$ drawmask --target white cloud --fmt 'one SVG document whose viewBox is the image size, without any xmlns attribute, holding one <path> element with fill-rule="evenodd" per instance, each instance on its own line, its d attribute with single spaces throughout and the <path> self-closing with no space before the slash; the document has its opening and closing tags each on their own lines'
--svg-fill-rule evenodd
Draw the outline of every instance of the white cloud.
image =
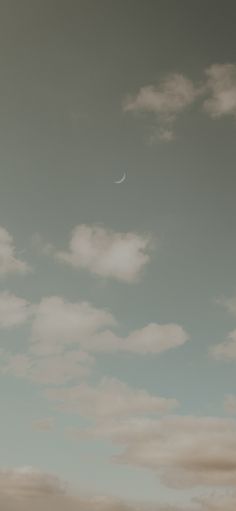
<svg viewBox="0 0 236 511">
<path fill-rule="evenodd" d="M 118 351 L 129 352 L 141 355 L 150 354 L 157 354 L 184 344 L 188 341 L 189 337 L 182 327 L 176 324 L 167 324 L 162 325 L 154 323 L 151 323 L 146 326 L 138 330 L 132 332 L 126 337 L 120 337 L 116 335 L 111 331 L 107 330 L 94 335 L 88 340 L 83 348 L 89 351 L 100 352 L 114 352 Z"/>
<path fill-rule="evenodd" d="M 236 395 L 226 395 L 224 401 L 224 407 L 226 412 L 230 414 L 236 414 Z"/>
<path fill-rule="evenodd" d="M 29 303 L 24 299 L 16 296 L 6 291 L 1 293 L 0 294 L 0 328 L 8 328 L 17 326 L 22 324 L 26 322 L 32 314 L 33 310 Z"/>
<path fill-rule="evenodd" d="M 51 417 L 47 417 L 49 418 L 38 419 L 33 421 L 32 423 L 32 427 L 35 431 L 44 432 L 48 432 L 52 430 L 54 426 L 54 419 Z"/>
<path fill-rule="evenodd" d="M 65 262 L 76 268 L 83 268 L 102 277 L 108 277 L 127 282 L 132 282 L 136 280 L 144 266 L 149 262 L 150 258 L 148 252 L 150 249 L 150 238 L 146 236 L 141 236 L 133 232 L 123 233 L 115 232 L 98 226 L 80 225 L 74 229 L 70 243 L 69 251 L 63 252 L 56 252 L 55 257 L 59 260 Z"/>
<path fill-rule="evenodd" d="M 15 247 L 14 245 L 12 236 L 8 232 L 7 230 L 0 226 L 0 276 L 4 276 L 8 274 L 15 273 L 24 274 L 30 271 L 30 267 L 26 262 L 22 261 L 16 257 L 15 251 Z"/>
<path fill-rule="evenodd" d="M 142 87 L 137 94 L 132 97 L 128 97 L 124 103 L 124 111 L 141 111 L 155 113 L 171 119 L 188 106 L 196 99 L 197 91 L 192 82 L 181 74 L 171 74 L 161 82 L 159 86 L 150 85 Z"/>
<path fill-rule="evenodd" d="M 136 95 L 127 97 L 124 103 L 124 112 L 142 112 L 156 115 L 160 122 L 159 139 L 167 142 L 173 140 L 174 136 L 172 128 L 172 125 L 178 115 L 194 102 L 200 92 L 191 81 L 181 74 L 169 74 L 158 86 L 150 85 L 142 87 Z M 155 140 L 152 137 L 152 142 Z"/>
<path fill-rule="evenodd" d="M 66 301 L 61 297 L 57 296 L 42 299 L 38 306 L 35 306 L 35 316 L 32 324 L 31 345 L 31 352 L 37 355 L 42 356 L 59 354 L 63 352 L 65 348 L 71 345 L 78 345 L 83 351 L 96 352 L 114 352 L 119 351 L 130 352 L 139 354 L 158 353 L 183 345 L 189 339 L 188 335 L 181 326 L 174 324 L 160 325 L 156 323 L 151 323 L 140 329 L 132 332 L 126 337 L 120 337 L 105 327 L 117 325 L 115 319 L 110 312 L 102 309 L 98 309 L 86 302 L 80 302 L 74 303 Z"/>
<path fill-rule="evenodd" d="M 156 354 L 182 345 L 187 342 L 189 337 L 182 327 L 176 324 L 159 325 L 155 323 L 151 323 L 144 327 L 132 332 L 125 337 L 120 337 L 106 327 L 117 325 L 115 319 L 109 311 L 96 308 L 86 302 L 69 302 L 58 296 L 43 298 L 39 304 L 31 307 L 24 300 L 4 294 L 5 311 L 8 306 L 8 315 L 4 316 L 4 306 L 2 317 L 5 327 L 25 321 L 28 315 L 32 313 L 32 322 L 29 348 L 26 353 L 14 354 L 5 353 L 2 371 L 20 377 L 24 377 L 36 382 L 47 384 L 60 384 L 86 377 L 89 373 L 94 360 L 88 353 L 102 352 L 107 353 L 114 353 L 118 351 L 128 352 L 141 355 L 150 354 Z"/>
<path fill-rule="evenodd" d="M 137 389 L 133 389 L 124 383 L 114 378 L 104 378 L 101 382 L 95 386 L 91 386 L 85 383 L 75 387 L 59 389 L 47 389 L 46 396 L 51 400 L 56 400 L 61 402 L 60 409 L 77 412 L 81 415 L 85 417 L 97 419 L 127 416 L 138 415 L 143 415 L 155 413 L 166 413 L 179 405 L 177 399 L 169 399 L 150 394 L 144 390 Z"/>
<path fill-rule="evenodd" d="M 206 87 L 209 91 L 210 97 L 204 101 L 204 109 L 214 118 L 218 118 L 225 115 L 229 115 L 236 116 L 236 64 L 214 64 L 206 70 L 207 80 Z"/>
<path fill-rule="evenodd" d="M 123 420 L 101 421 L 89 430 L 72 432 L 74 436 L 103 437 L 111 440 L 115 443 L 124 447 L 124 452 L 112 458 L 117 462 L 145 468 L 156 472 L 164 484 L 171 487 L 180 488 L 199 486 L 235 487 L 236 477 L 236 421 L 226 419 L 210 417 L 173 416 L 156 419 L 139 418 Z"/>
<path fill-rule="evenodd" d="M 79 344 L 86 347 L 86 340 L 106 326 L 115 325 L 115 320 L 111 314 L 106 310 L 98 309 L 86 302 L 79 302 L 75 303 L 69 302 L 58 296 L 51 296 L 53 297 L 43 298 L 37 307 L 35 317 L 32 326 L 32 352 L 41 355 L 48 355 L 62 352 L 64 346 L 74 344 Z"/>
<path fill-rule="evenodd" d="M 211 348 L 210 352 L 213 357 L 219 360 L 236 360 L 236 330 L 232 330 L 228 335 L 228 338 L 223 342 L 216 345 Z"/>
</svg>

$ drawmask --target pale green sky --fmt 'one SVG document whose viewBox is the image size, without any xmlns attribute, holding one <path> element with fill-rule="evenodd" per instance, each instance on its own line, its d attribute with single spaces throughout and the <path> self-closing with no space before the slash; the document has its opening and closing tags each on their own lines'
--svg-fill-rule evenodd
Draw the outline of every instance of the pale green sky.
<svg viewBox="0 0 236 511">
<path fill-rule="evenodd" d="M 72 484 L 78 491 L 153 502 L 160 511 L 162 503 L 179 504 L 182 511 L 192 497 L 233 490 L 236 480 L 236 457 L 232 455 L 229 469 L 229 444 L 236 450 L 236 376 L 236 280 L 235 191 L 236 123 L 235 2 L 179 0 L 21 1 L 0 1 L 0 228 L 0 329 L 2 369 L 0 391 L 1 412 L 0 429 L 1 446 L 0 499 L 3 470 L 29 466 L 44 473 L 57 475 Z M 72 411 L 58 410 L 58 401 L 48 398 L 49 391 L 67 392 L 77 386 L 81 394 Z M 149 401 L 150 395 L 179 401 L 178 409 L 165 402 L 162 413 Z M 75 358 L 81 350 L 86 353 L 81 374 L 77 374 Z M 71 429 L 91 429 L 89 438 L 73 438 Z M 89 302 L 89 326 L 85 326 L 81 302 Z M 142 421 L 143 437 L 135 440 L 137 416 Z M 125 171 L 128 178 L 120 185 L 113 184 Z M 112 457 L 125 451 L 125 457 L 117 464 Z M 204 503 L 197 511 L 219 510 Z M 19 260 L 27 263 L 33 270 L 23 272 Z M 39 350 L 51 349 L 50 353 L 33 353 L 34 343 Z M 69 244 L 74 235 L 75 249 L 70 253 Z M 213 417 L 208 437 L 207 417 Z M 155 421 L 154 432 L 149 430 L 151 417 Z M 49 381 L 55 370 L 59 381 Z M 70 350 L 74 350 L 72 360 L 65 359 Z M 117 412 L 121 400 L 126 411 Z M 60 300 L 56 304 L 47 298 L 55 296 Z M 225 435 L 220 433 L 220 417 L 224 427 Z M 87 235 L 80 228 L 84 223 L 87 227 Z M 146 392 L 145 398 L 138 394 L 138 389 Z M 152 323 L 153 330 L 141 330 Z M 28 359 L 15 359 L 17 353 Z M 215 459 L 214 448 L 217 444 L 219 448 Z"/>
</svg>

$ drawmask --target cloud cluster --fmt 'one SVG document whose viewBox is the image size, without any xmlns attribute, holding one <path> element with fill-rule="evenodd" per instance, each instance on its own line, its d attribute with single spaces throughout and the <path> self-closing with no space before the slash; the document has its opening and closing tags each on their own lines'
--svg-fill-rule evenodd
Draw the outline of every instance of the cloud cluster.
<svg viewBox="0 0 236 511">
<path fill-rule="evenodd" d="M 93 353 L 104 352 L 104 353 L 127 352 L 139 355 L 150 354 L 156 354 L 182 345 L 188 341 L 189 337 L 185 331 L 180 325 L 174 324 L 161 325 L 153 323 L 132 332 L 125 337 L 120 337 L 107 327 L 116 325 L 115 319 L 109 311 L 97 308 L 86 302 L 69 302 L 58 296 L 43 298 L 39 304 L 30 305 L 23 299 L 4 293 L 2 297 L 2 307 L 3 313 L 1 322 L 1 296 L 0 300 L 0 327 L 12 327 L 25 321 L 32 315 L 31 332 L 28 352 L 15 354 L 5 353 L 3 357 L 4 363 L 2 370 L 5 374 L 12 374 L 18 377 L 23 377 L 35 382 L 47 384 L 61 384 L 87 377 L 94 362 Z"/>
<path fill-rule="evenodd" d="M 96 496 L 85 494 L 80 494 L 72 489 L 57 477 L 50 474 L 40 472 L 30 467 L 22 467 L 22 468 L 7 470 L 0 470 L 0 507 L 2 511 L 43 511 L 84 511 L 223 511 L 235 511 L 236 505 L 236 494 L 232 492 L 217 494 L 206 495 L 194 500 L 187 505 L 170 505 L 159 502 L 152 504 L 144 502 L 130 502 L 104 495 Z"/>
<path fill-rule="evenodd" d="M 122 233 L 112 231 L 99 226 L 79 225 L 74 230 L 70 242 L 70 246 L 68 251 L 59 251 L 55 253 L 56 259 L 65 262 L 74 267 L 86 269 L 93 273 L 102 277 L 108 277 L 127 282 L 134 282 L 139 276 L 141 271 L 150 259 L 149 253 L 150 249 L 150 237 L 142 236 L 132 232 Z"/>
<path fill-rule="evenodd" d="M 139 91 L 135 94 L 125 99 L 123 107 L 125 112 L 141 112 L 154 115 L 158 121 L 159 129 L 154 132 L 151 136 L 151 142 L 155 141 L 157 133 L 160 140 L 168 142 L 174 139 L 173 124 L 179 114 L 195 102 L 197 98 L 203 98 L 203 110 L 214 119 L 227 115 L 236 116 L 236 64 L 214 64 L 205 70 L 205 78 L 200 86 L 195 84 L 185 76 L 180 74 L 173 74 L 169 75 L 161 81 L 159 85 L 149 85 L 141 87 Z"/>
<path fill-rule="evenodd" d="M 25 262 L 21 260 L 16 257 L 15 248 L 12 237 L 4 227 L 0 227 L 0 276 L 5 276 L 9 274 L 17 273 L 20 274 L 24 274 L 29 273 L 30 269 L 29 265 Z"/>
</svg>

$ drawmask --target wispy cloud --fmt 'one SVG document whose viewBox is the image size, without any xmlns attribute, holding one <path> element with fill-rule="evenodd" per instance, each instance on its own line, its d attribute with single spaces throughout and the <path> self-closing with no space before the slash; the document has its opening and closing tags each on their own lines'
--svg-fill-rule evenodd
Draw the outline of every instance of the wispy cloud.
<svg viewBox="0 0 236 511">
<path fill-rule="evenodd" d="M 78 386 L 59 389 L 48 389 L 45 393 L 47 397 L 51 400 L 60 402 L 60 409 L 68 411 L 79 412 L 80 415 L 88 418 L 99 419 L 119 417 L 125 417 L 135 415 L 143 415 L 159 413 L 166 413 L 178 406 L 178 401 L 175 399 L 170 399 L 157 396 L 141 389 L 133 389 L 123 382 L 114 378 L 103 378 L 102 381 L 94 386 L 89 385 L 85 383 Z"/>
<path fill-rule="evenodd" d="M 15 273 L 22 274 L 27 274 L 30 270 L 30 266 L 25 262 L 21 260 L 16 257 L 16 250 L 14 245 L 12 236 L 8 232 L 4 227 L 0 227 L 0 276 L 4 276 Z"/>
<path fill-rule="evenodd" d="M 221 343 L 217 344 L 210 349 L 210 355 L 219 360 L 224 360 L 228 361 L 232 360 L 236 360 L 236 330 L 232 330 L 228 335 L 226 340 Z"/>
</svg>

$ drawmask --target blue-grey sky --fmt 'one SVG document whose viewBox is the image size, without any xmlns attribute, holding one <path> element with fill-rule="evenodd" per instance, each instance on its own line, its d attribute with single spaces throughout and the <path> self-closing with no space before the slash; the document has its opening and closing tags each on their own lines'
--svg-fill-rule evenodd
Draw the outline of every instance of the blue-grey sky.
<svg viewBox="0 0 236 511">
<path fill-rule="evenodd" d="M 0 2 L 0 288 L 0 394 L 1 410 L 0 503 L 4 511 L 41 510 L 126 511 L 136 509 L 162 511 L 234 511 L 236 504 L 235 486 L 236 482 L 236 273 L 235 200 L 236 116 L 235 2 L 179 0 L 22 1 Z M 126 173 L 125 181 L 115 184 Z"/>
</svg>

